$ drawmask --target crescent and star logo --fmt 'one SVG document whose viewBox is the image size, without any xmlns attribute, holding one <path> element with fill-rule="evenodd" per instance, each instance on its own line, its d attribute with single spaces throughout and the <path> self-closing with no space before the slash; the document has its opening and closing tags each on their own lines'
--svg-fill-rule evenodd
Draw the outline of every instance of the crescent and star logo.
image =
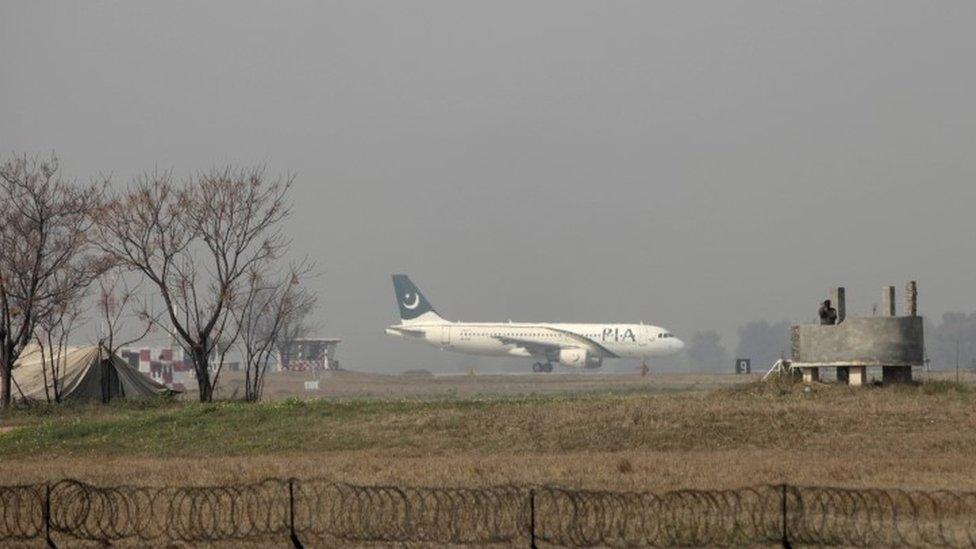
<svg viewBox="0 0 976 549">
<path fill-rule="evenodd" d="M 407 292 L 404 296 L 404 300 L 403 305 L 406 309 L 410 310 L 414 310 L 418 307 L 420 303 L 420 299 L 419 294 L 413 294 L 413 302 L 410 304 L 411 294 Z"/>
</svg>

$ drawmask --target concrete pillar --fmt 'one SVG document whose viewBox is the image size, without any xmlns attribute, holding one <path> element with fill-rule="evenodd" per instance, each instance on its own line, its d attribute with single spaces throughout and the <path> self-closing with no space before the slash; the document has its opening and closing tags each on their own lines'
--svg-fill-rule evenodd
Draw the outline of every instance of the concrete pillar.
<svg viewBox="0 0 976 549">
<path fill-rule="evenodd" d="M 884 384 L 903 383 L 911 383 L 912 379 L 912 368 L 909 366 L 884 366 L 882 369 L 882 381 Z"/>
<path fill-rule="evenodd" d="M 799 326 L 795 325 L 791 327 L 791 357 L 793 361 L 798 361 L 800 357 L 800 343 Z"/>
<path fill-rule="evenodd" d="M 916 281 L 910 281 L 906 284 L 904 301 L 905 303 L 905 316 L 917 316 L 917 285 Z"/>
<path fill-rule="evenodd" d="M 890 317 L 896 316 L 895 305 L 896 307 L 895 286 L 885 286 L 882 290 L 881 303 L 879 315 L 881 316 Z"/>
<path fill-rule="evenodd" d="M 819 367 L 808 367 L 806 368 L 802 368 L 803 374 L 803 382 L 807 383 L 820 382 Z"/>
<path fill-rule="evenodd" d="M 832 305 L 837 310 L 837 324 L 840 324 L 846 318 L 846 295 L 844 287 L 835 287 L 830 290 L 830 297 Z"/>
<path fill-rule="evenodd" d="M 848 384 L 851 386 L 862 386 L 866 384 L 866 367 L 862 366 L 849 367 L 849 373 Z"/>
</svg>

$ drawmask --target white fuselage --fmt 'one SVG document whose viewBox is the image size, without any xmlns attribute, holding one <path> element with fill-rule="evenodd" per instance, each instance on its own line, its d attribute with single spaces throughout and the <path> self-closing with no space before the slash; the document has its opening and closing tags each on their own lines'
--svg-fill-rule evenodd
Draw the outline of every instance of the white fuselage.
<svg viewBox="0 0 976 549">
<path fill-rule="evenodd" d="M 418 318 L 418 322 L 405 323 L 388 327 L 387 333 L 409 340 L 426 343 L 442 349 L 474 355 L 523 357 L 539 357 L 573 367 L 600 367 L 603 358 L 643 358 L 667 356 L 683 350 L 683 343 L 663 328 L 644 324 L 596 324 L 512 322 L 500 323 L 483 323 L 451 322 L 442 320 L 426 321 Z"/>
</svg>

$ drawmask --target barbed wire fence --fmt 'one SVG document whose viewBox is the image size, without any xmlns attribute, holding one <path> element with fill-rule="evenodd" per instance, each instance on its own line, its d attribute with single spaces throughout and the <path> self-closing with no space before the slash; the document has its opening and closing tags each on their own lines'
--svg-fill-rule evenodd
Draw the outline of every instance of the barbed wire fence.
<svg viewBox="0 0 976 549">
<path fill-rule="evenodd" d="M 548 486 L 498 486 L 479 488 L 437 488 L 354 485 L 323 480 L 273 479 L 238 485 L 174 487 L 97 486 L 70 479 L 55 482 L 0 487 L 0 544 L 56 547 L 83 545 L 261 544 L 274 543 L 297 547 L 332 546 L 634 547 L 707 546 L 841 546 L 976 547 L 976 492 L 929 491 L 764 485 L 731 490 L 683 490 L 657 493 L 594 491 Z"/>
</svg>

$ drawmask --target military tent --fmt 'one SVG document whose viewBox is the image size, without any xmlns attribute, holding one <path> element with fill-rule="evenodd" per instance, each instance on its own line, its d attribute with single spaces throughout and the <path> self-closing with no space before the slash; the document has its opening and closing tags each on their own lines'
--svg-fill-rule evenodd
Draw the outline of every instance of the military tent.
<svg viewBox="0 0 976 549">
<path fill-rule="evenodd" d="M 58 378 L 61 400 L 94 400 L 106 403 L 115 398 L 143 398 L 175 392 L 135 369 L 119 356 L 98 345 L 64 348 L 59 353 L 55 350 L 56 360 L 52 360 L 51 351 L 35 346 L 27 348 L 16 363 L 13 372 L 14 387 L 12 391 L 16 400 L 45 402 L 49 399 L 54 400 L 54 384 L 51 373 L 53 363 L 57 364 Z"/>
</svg>

